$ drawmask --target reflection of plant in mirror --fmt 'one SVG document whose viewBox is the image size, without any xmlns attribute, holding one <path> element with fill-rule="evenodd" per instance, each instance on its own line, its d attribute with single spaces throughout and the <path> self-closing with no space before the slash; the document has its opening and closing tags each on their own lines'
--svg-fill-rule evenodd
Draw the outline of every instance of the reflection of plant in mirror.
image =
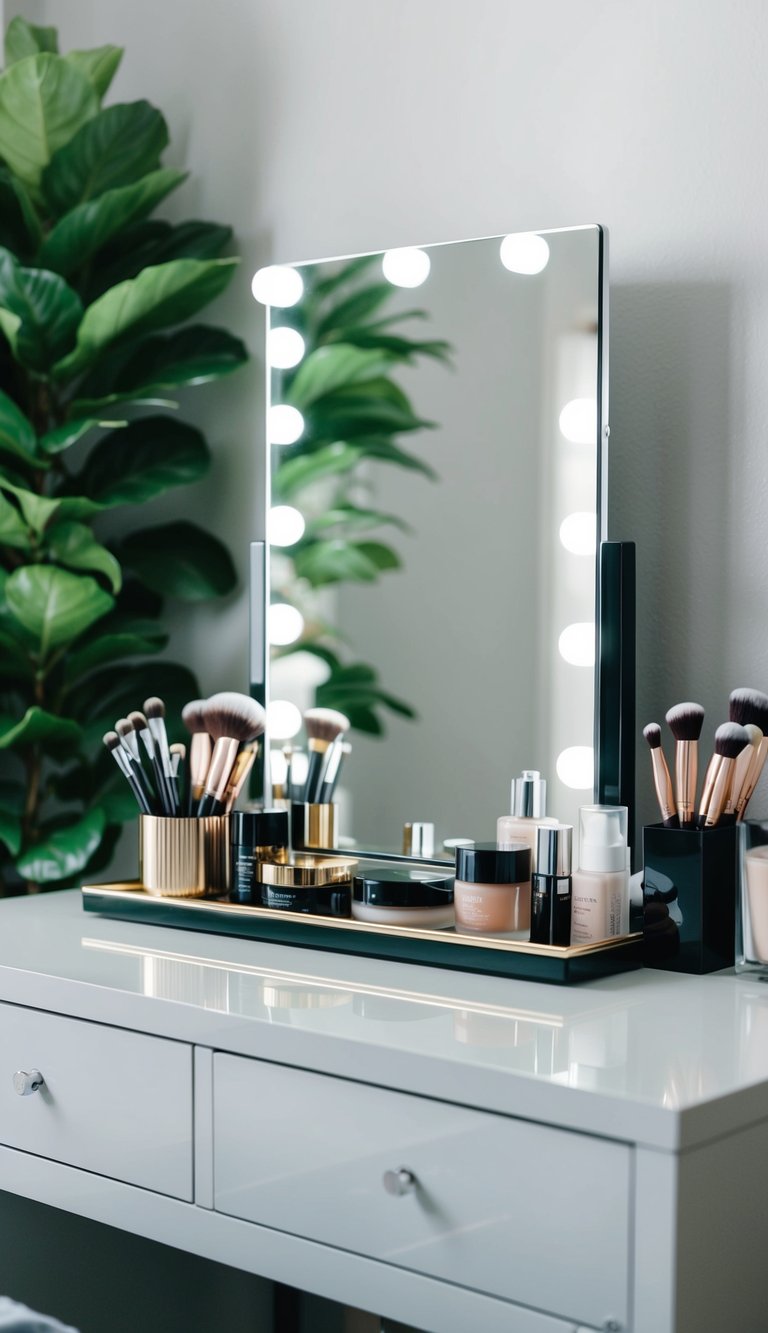
<svg viewBox="0 0 768 1333">
<path fill-rule="evenodd" d="M 227 593 L 236 582 L 231 557 L 219 541 L 188 521 L 137 529 L 112 549 L 93 531 L 92 522 L 118 505 L 140 505 L 172 487 L 195 481 L 206 473 L 211 458 L 204 437 L 190 425 L 157 413 L 181 386 L 204 383 L 235 370 L 247 357 L 242 343 L 220 328 L 179 326 L 224 290 L 237 260 L 216 258 L 231 236 L 230 228 L 199 221 L 174 225 L 148 217 L 186 175 L 159 165 L 169 137 L 165 120 L 147 101 L 101 107 L 123 51 L 113 46 L 58 55 L 56 29 L 34 27 L 17 17 L 6 30 L 6 68 L 0 77 L 0 765 L 0 892 L 26 885 L 64 887 L 107 866 L 122 822 L 136 814 L 132 796 L 100 738 L 119 716 L 159 693 L 172 713 L 199 690 L 188 667 L 144 660 L 162 650 L 169 638 L 158 618 L 165 595 L 193 602 Z M 133 415 L 146 405 L 153 415 Z"/>
<path fill-rule="evenodd" d="M 375 531 L 390 526 L 408 532 L 408 526 L 398 515 L 379 511 L 367 496 L 363 479 L 371 464 L 389 464 L 436 480 L 436 472 L 417 453 L 403 447 L 398 439 L 435 425 L 419 417 L 407 395 L 392 376 L 398 367 L 413 366 L 422 356 L 448 363 L 451 349 L 447 341 L 413 339 L 399 329 L 404 322 L 427 317 L 424 310 L 384 313 L 397 291 L 388 281 L 372 280 L 369 270 L 379 257 L 374 255 L 348 261 L 330 276 L 319 277 L 310 266 L 302 270 L 306 288 L 300 304 L 285 312 L 272 311 L 272 327 L 287 326 L 301 333 L 305 355 L 295 370 L 281 373 L 280 401 L 301 411 L 305 430 L 296 444 L 281 448 L 273 474 L 273 498 L 277 504 L 300 505 L 306 522 L 304 534 L 294 546 L 276 555 L 275 599 L 299 608 L 305 624 L 300 638 L 277 655 L 305 650 L 321 658 L 331 670 L 328 679 L 316 690 L 316 704 L 345 711 L 355 729 L 379 736 L 385 731 L 379 712 L 384 707 L 410 719 L 416 715 L 410 705 L 384 690 L 373 665 L 343 662 L 339 655 L 339 633 L 322 614 L 322 590 L 343 582 L 373 583 L 384 573 L 401 568 L 399 553 Z"/>
</svg>

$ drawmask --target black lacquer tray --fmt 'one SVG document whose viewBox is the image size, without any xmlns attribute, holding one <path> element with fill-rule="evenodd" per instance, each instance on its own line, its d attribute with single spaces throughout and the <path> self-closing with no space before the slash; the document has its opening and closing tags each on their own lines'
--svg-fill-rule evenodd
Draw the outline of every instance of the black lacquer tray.
<svg viewBox="0 0 768 1333">
<path fill-rule="evenodd" d="M 453 931 L 373 925 L 345 918 L 333 918 L 273 910 L 232 903 L 226 899 L 157 897 L 146 892 L 138 882 L 82 886 L 83 910 L 137 923 L 209 932 L 288 945 L 541 982 L 572 984 L 626 971 L 641 966 L 642 934 L 634 934 L 596 944 L 565 947 L 543 946 L 509 940 L 459 935 Z"/>
</svg>

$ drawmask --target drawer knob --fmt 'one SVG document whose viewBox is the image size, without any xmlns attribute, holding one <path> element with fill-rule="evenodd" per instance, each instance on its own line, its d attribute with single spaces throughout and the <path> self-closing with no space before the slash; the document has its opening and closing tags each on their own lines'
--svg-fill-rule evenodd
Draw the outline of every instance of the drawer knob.
<svg viewBox="0 0 768 1333">
<path fill-rule="evenodd" d="M 387 1170 L 383 1176 L 383 1184 L 386 1191 L 392 1196 L 400 1197 L 412 1192 L 416 1185 L 416 1179 L 413 1173 L 404 1167 L 397 1170 Z"/>
<path fill-rule="evenodd" d="M 13 1084 L 15 1092 L 20 1096 L 27 1096 L 39 1090 L 44 1083 L 44 1079 L 39 1070 L 33 1069 L 28 1072 L 21 1070 L 15 1072 L 13 1076 Z"/>
</svg>

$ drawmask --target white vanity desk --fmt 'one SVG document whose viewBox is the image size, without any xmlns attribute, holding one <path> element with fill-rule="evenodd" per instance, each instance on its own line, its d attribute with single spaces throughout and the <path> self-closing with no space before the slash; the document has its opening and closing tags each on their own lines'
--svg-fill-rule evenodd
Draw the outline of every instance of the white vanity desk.
<svg viewBox="0 0 768 1333">
<path fill-rule="evenodd" d="M 522 983 L 112 921 L 82 912 L 78 892 L 0 902 L 0 1188 L 436 1333 L 561 1333 L 588 1327 L 649 1333 L 765 1333 L 768 1323 L 765 1202 L 768 1197 L 768 988 L 727 974 L 702 979 L 639 971 L 577 989 Z M 32 1091 L 36 1069 L 45 1082 Z"/>
</svg>

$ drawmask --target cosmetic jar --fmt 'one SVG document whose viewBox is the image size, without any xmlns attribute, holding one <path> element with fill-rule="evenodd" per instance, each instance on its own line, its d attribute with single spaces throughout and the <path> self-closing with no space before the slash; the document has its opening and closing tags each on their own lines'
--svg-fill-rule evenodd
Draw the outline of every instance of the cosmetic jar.
<svg viewBox="0 0 768 1333">
<path fill-rule="evenodd" d="M 232 901 L 248 904 L 260 905 L 260 892 L 255 876 L 256 866 L 262 862 L 285 863 L 288 858 L 289 824 L 287 810 L 276 808 L 259 811 L 236 811 L 231 816 L 231 880 L 230 897 Z"/>
<path fill-rule="evenodd" d="M 350 914 L 352 876 L 358 864 L 356 859 L 348 857 L 325 857 L 308 854 L 294 854 L 282 864 L 263 862 L 257 864 L 255 871 L 261 906 L 281 911 L 347 918 Z"/>
<path fill-rule="evenodd" d="M 462 934 L 513 935 L 527 930 L 530 919 L 531 867 L 531 849 L 522 842 L 502 848 L 490 843 L 478 843 L 471 847 L 456 848 L 455 910 L 457 931 Z"/>
<path fill-rule="evenodd" d="M 448 927 L 454 924 L 454 877 L 421 871 L 380 868 L 354 877 L 352 903 L 352 916 L 357 920 L 371 924 L 433 929 Z"/>
<path fill-rule="evenodd" d="M 338 806 L 333 803 L 311 803 L 292 801 L 291 806 L 291 845 L 298 850 L 333 849 L 337 846 L 337 818 Z"/>
<path fill-rule="evenodd" d="M 171 817 L 141 814 L 139 825 L 139 875 L 143 888 L 153 896 L 187 898 L 226 893 L 229 880 L 229 816 L 213 816 L 201 818 Z"/>
</svg>

